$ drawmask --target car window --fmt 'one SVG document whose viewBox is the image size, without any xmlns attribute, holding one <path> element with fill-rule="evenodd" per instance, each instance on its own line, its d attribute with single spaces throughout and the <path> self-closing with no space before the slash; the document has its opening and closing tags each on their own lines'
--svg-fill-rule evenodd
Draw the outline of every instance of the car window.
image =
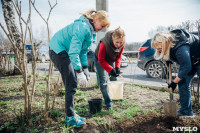
<svg viewBox="0 0 200 133">
<path fill-rule="evenodd" d="M 31 45 L 26 45 L 25 48 L 27 50 L 32 50 L 32 49 Z"/>
</svg>

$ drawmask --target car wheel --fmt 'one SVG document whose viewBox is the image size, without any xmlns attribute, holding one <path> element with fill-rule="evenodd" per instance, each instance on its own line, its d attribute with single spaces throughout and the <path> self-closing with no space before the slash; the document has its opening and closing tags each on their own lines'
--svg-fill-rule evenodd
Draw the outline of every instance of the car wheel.
<svg viewBox="0 0 200 133">
<path fill-rule="evenodd" d="M 146 72 L 148 77 L 155 78 L 166 78 L 166 69 L 163 64 L 159 61 L 152 61 L 149 63 L 148 64 L 146 68 Z"/>
<path fill-rule="evenodd" d="M 45 56 L 42 56 L 41 61 L 41 63 L 45 63 L 46 59 Z"/>
</svg>

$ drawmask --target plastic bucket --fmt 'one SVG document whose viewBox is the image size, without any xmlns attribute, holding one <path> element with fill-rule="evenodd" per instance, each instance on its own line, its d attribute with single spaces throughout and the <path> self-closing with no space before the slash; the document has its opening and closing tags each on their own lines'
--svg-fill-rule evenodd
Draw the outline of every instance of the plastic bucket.
<svg viewBox="0 0 200 133">
<path fill-rule="evenodd" d="M 123 90 L 124 82 L 120 81 L 109 81 L 108 84 L 110 98 L 113 100 L 123 100 Z"/>
<path fill-rule="evenodd" d="M 94 114 L 101 111 L 102 107 L 102 99 L 100 98 L 95 98 L 97 99 L 92 99 L 88 100 L 90 111 L 91 114 Z"/>
</svg>

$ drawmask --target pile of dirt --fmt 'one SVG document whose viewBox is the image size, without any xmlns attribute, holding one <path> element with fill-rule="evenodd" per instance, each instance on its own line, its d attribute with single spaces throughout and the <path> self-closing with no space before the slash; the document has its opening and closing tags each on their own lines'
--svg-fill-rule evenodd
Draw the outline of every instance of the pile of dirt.
<svg viewBox="0 0 200 133">
<path fill-rule="evenodd" d="M 140 115 L 133 117 L 135 118 L 131 120 L 125 119 L 123 121 L 115 123 L 115 130 L 121 133 L 121 132 L 128 133 L 134 132 L 141 133 L 147 132 L 148 133 L 158 133 L 163 132 L 161 133 L 168 132 L 173 132 L 173 128 L 174 128 L 181 127 L 190 127 L 191 131 L 192 129 L 196 130 L 197 128 L 199 133 L 200 131 L 200 119 L 183 119 L 179 118 L 169 117 L 165 115 L 147 114 L 142 114 L 144 115 Z M 181 129 L 179 128 L 179 132 Z M 187 129 L 182 129 L 185 130 Z"/>
<path fill-rule="evenodd" d="M 137 115 L 132 119 L 125 119 L 118 121 L 119 120 L 114 120 L 111 125 L 106 124 L 102 125 L 97 124 L 95 121 L 87 121 L 87 125 L 82 128 L 80 128 L 75 132 L 82 133 L 90 133 L 91 131 L 95 133 L 109 132 L 110 131 L 118 133 L 169 133 L 173 132 L 174 133 L 173 129 L 178 132 L 185 132 L 183 131 L 189 132 L 189 130 L 193 130 L 198 133 L 200 132 L 200 119 L 185 119 L 170 117 L 165 116 L 167 115 L 158 115 L 153 113 L 151 114 L 147 114 Z"/>
</svg>

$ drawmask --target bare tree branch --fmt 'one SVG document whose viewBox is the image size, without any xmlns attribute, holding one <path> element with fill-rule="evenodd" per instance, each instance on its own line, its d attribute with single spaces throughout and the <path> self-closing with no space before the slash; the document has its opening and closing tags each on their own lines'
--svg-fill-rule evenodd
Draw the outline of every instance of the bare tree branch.
<svg viewBox="0 0 200 133">
<path fill-rule="evenodd" d="M 12 40 L 7 32 L 1 23 L 0 22 L 0 26 L 3 30 L 9 40 L 14 48 L 16 48 L 16 46 L 14 44 L 13 40 Z"/>
<path fill-rule="evenodd" d="M 50 61 L 49 66 L 48 78 L 47 82 L 46 95 L 45 105 L 44 114 L 48 114 L 49 104 L 48 105 L 49 99 L 50 84 L 50 76 L 52 73 L 51 74 L 53 67 L 52 61 Z M 46 20 L 44 18 L 41 14 L 37 9 L 35 6 L 35 0 L 34 1 L 33 3 L 31 0 L 30 0 L 33 6 L 36 11 L 40 16 L 46 24 L 48 33 L 48 41 L 50 41 L 50 37 L 49 26 L 48 22 L 50 17 L 50 15 L 53 9 L 57 4 L 57 0 L 56 1 L 56 2 L 52 8 L 50 1 L 48 1 L 50 6 L 50 10 L 48 16 Z"/>
<path fill-rule="evenodd" d="M 57 0 L 56 1 L 56 3 L 52 6 L 54 7 L 51 6 L 50 1 L 48 1 L 50 6 L 51 7 L 48 15 L 47 21 L 47 23 L 50 17 L 50 15 L 53 9 L 57 4 Z"/>
<path fill-rule="evenodd" d="M 12 3 L 18 15 L 19 16 L 20 16 L 20 12 L 18 6 L 17 8 L 16 4 L 14 4 L 13 0 Z M 21 19 L 24 23 L 25 25 L 26 23 L 26 22 L 22 17 Z"/>
<path fill-rule="evenodd" d="M 38 13 L 45 23 L 47 23 L 45 19 L 37 9 L 35 6 L 35 0 L 34 1 L 33 3 L 31 0 L 31 3 L 33 6 L 36 12 Z"/>
</svg>

